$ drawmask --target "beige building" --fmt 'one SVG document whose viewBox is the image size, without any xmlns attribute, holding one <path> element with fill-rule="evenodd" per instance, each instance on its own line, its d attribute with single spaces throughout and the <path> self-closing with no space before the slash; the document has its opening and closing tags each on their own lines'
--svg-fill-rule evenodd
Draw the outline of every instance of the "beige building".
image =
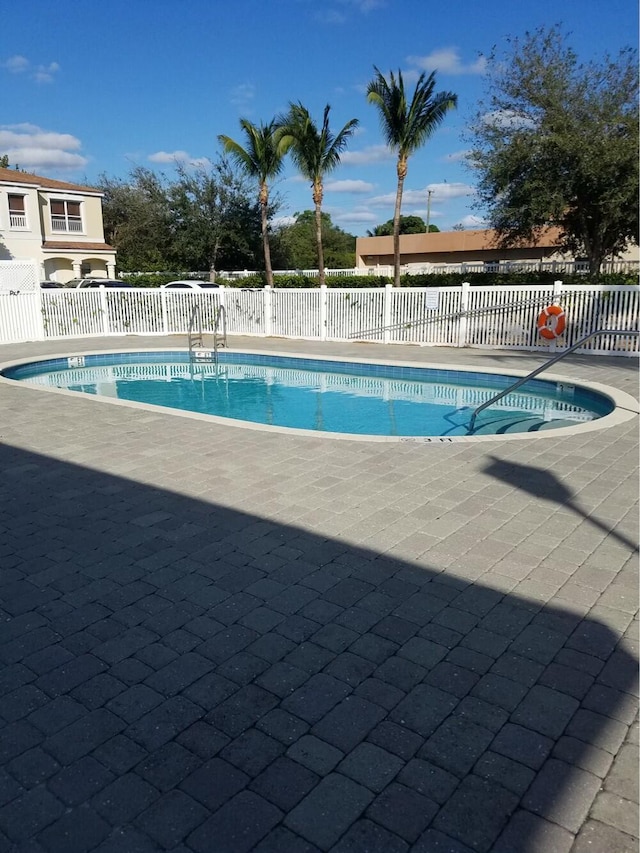
<svg viewBox="0 0 640 853">
<path fill-rule="evenodd" d="M 439 265 L 484 264 L 490 266 L 516 263 L 527 264 L 577 260 L 561 252 L 558 246 L 559 230 L 550 227 L 542 233 L 538 241 L 530 245 L 505 249 L 498 248 L 495 230 L 471 230 L 400 235 L 400 264 L 408 270 L 420 268 L 430 271 Z M 358 237 L 356 241 L 356 267 L 375 271 L 376 267 L 394 266 L 393 236 L 380 237 Z M 621 260 L 638 260 L 638 247 L 634 246 Z"/>
<path fill-rule="evenodd" d="M 94 188 L 72 184 L 6 168 L 0 168 L 0 260 L 33 260 L 39 265 L 41 279 L 63 283 L 73 278 L 92 277 L 115 278 L 116 249 L 105 243 L 102 210 L 102 193 Z"/>
</svg>

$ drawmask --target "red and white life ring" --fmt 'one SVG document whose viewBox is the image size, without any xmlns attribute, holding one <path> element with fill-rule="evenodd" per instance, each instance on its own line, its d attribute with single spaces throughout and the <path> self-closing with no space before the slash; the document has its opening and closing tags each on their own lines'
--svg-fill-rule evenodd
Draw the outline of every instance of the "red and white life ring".
<svg viewBox="0 0 640 853">
<path fill-rule="evenodd" d="M 566 319 L 564 310 L 559 305 L 550 305 L 543 309 L 538 318 L 537 323 L 537 327 L 539 335 L 548 340 L 552 340 L 562 335 L 566 327 Z"/>
</svg>

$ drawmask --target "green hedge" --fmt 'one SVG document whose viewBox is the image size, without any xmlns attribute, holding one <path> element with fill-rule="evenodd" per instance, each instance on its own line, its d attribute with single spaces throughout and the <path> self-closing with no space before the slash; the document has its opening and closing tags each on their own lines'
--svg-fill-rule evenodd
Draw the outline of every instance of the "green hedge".
<svg viewBox="0 0 640 853">
<path fill-rule="evenodd" d="M 584 274 L 570 273 L 533 272 L 527 273 L 456 273 L 452 272 L 401 276 L 401 287 L 447 287 L 458 286 L 467 281 L 473 285 L 514 285 L 545 284 L 560 280 L 565 284 L 589 284 L 589 280 Z M 326 285 L 330 288 L 343 288 L 347 289 L 383 287 L 393 283 L 393 278 L 385 276 L 326 276 Z M 173 280 L 187 278 L 198 278 L 197 274 L 155 273 L 133 274 L 121 273 L 121 279 L 139 287 L 158 287 Z M 315 288 L 319 286 L 317 277 L 306 276 L 302 275 L 276 276 L 274 280 L 275 286 L 280 289 Z M 241 279 L 218 279 L 219 284 L 234 288 L 263 288 L 266 284 L 265 274 L 255 274 Z M 600 275 L 596 283 L 610 285 L 631 285 L 638 284 L 638 276 L 633 274 L 613 273 Z"/>
</svg>

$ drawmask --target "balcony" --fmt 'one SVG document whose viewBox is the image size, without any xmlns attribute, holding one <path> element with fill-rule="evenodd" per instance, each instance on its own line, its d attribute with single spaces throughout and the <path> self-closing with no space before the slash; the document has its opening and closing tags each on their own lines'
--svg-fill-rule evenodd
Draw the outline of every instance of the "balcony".
<svg viewBox="0 0 640 853">
<path fill-rule="evenodd" d="M 82 233 L 83 231 L 82 221 L 80 217 L 76 217 L 61 215 L 52 215 L 51 217 L 52 231 L 59 233 Z"/>
<path fill-rule="evenodd" d="M 10 228 L 18 228 L 27 229 L 27 216 L 23 213 L 11 213 L 10 211 L 9 218 Z"/>
</svg>

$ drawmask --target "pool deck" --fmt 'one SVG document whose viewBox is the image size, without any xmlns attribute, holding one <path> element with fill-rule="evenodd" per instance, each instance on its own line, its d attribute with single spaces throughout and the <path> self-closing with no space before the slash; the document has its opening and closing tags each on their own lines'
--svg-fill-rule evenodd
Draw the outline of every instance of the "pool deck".
<svg viewBox="0 0 640 853">
<path fill-rule="evenodd" d="M 379 443 L 260 431 L 0 382 L 0 566 L 0 851 L 79 853 L 246 853 L 638 853 L 638 419 L 574 435 L 452 443 Z M 539 353 L 234 338 L 230 348 L 528 371 L 544 361 Z M 0 361 L 80 352 L 185 347 L 185 338 L 129 337 L 0 345 Z M 638 397 L 637 359 L 579 355 L 555 365 L 554 373 L 609 385 Z"/>
</svg>

